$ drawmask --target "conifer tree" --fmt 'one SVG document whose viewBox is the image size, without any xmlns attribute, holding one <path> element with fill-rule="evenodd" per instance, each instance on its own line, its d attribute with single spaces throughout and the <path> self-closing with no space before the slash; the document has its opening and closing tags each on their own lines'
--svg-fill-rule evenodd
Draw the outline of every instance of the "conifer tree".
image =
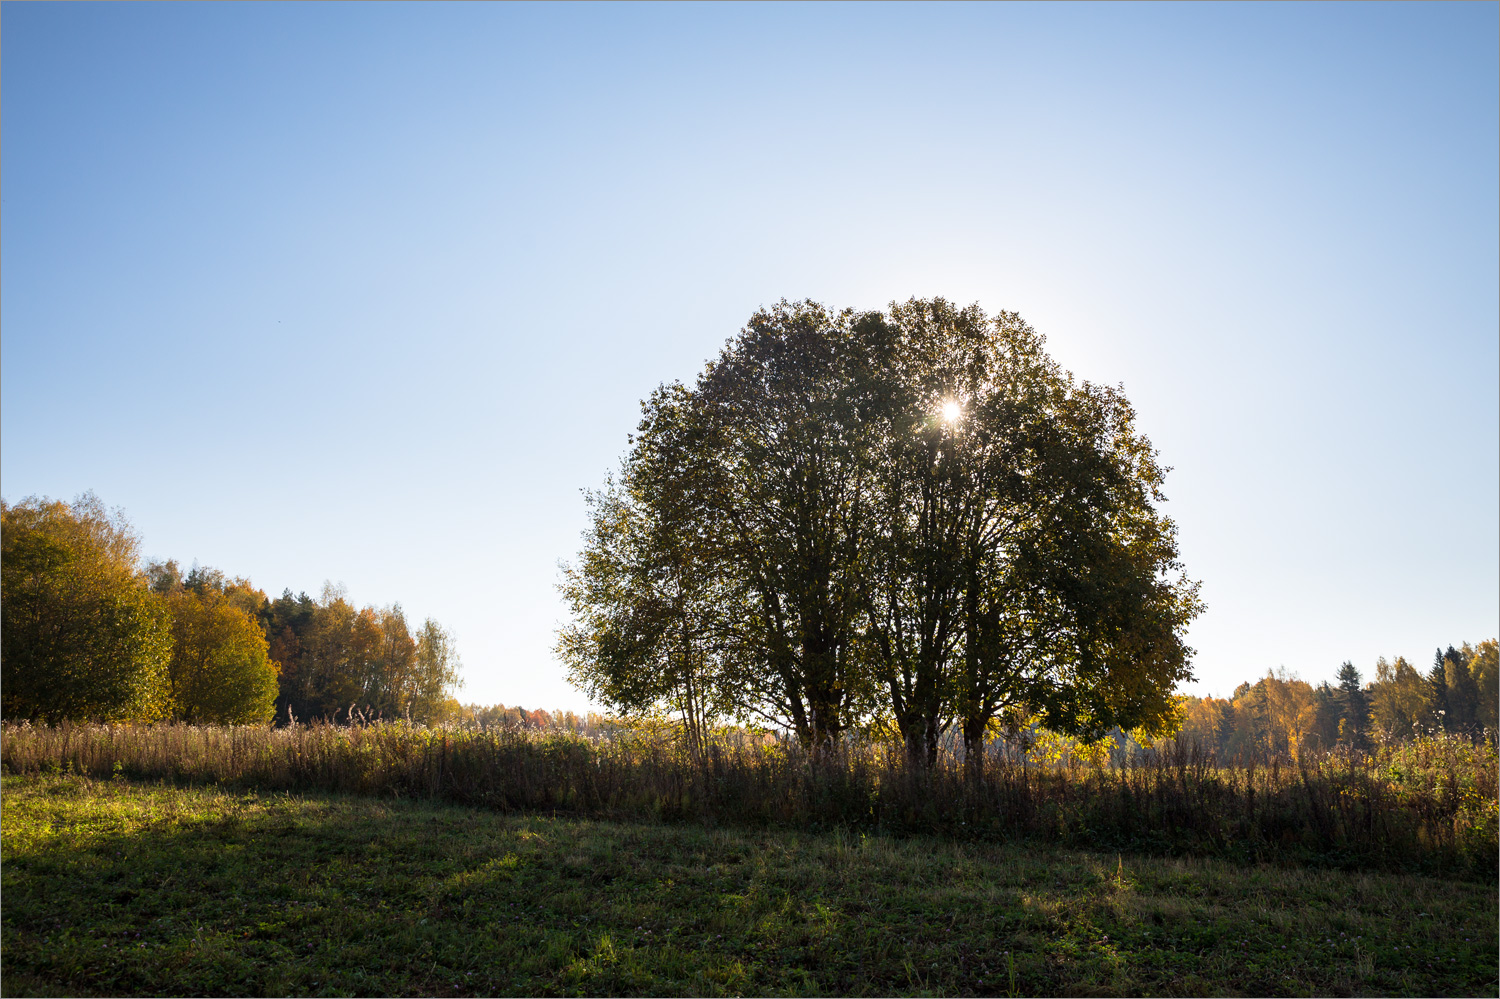
<svg viewBox="0 0 1500 999">
<path fill-rule="evenodd" d="M 1427 677 L 1431 710 L 1436 719 L 1436 727 L 1441 730 L 1448 731 L 1449 700 L 1448 696 L 1447 665 L 1442 649 L 1438 648 L 1435 653 L 1434 664 Z"/>
<path fill-rule="evenodd" d="M 1368 743 L 1368 734 L 1370 707 L 1368 696 L 1362 688 L 1362 678 L 1356 667 L 1349 660 L 1340 667 L 1338 674 L 1338 685 L 1341 713 L 1340 740 L 1356 748 L 1365 748 Z"/>
</svg>

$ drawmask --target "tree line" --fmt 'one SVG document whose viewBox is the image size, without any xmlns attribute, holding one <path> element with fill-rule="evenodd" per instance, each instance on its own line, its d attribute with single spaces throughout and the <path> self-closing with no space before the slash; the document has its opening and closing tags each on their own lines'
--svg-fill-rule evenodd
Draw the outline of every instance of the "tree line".
<svg viewBox="0 0 1500 999">
<path fill-rule="evenodd" d="M 1216 750 L 1223 758 L 1254 758 L 1267 754 L 1287 754 L 1345 746 L 1358 749 L 1441 732 L 1476 738 L 1495 736 L 1500 705 L 1500 644 L 1492 639 L 1435 651 L 1433 666 L 1423 674 L 1401 657 L 1377 660 L 1374 680 L 1366 684 L 1359 670 L 1349 661 L 1340 666 L 1336 684 L 1311 684 L 1298 678 L 1269 673 L 1255 683 L 1242 683 L 1229 698 L 1185 697 L 1180 699 L 1181 735 Z"/>
<path fill-rule="evenodd" d="M 91 493 L 70 504 L 32 497 L 13 505 L 0 499 L 0 670 L 0 713 L 12 720 L 181 721 L 216 725 L 360 715 L 437 722 L 458 709 L 450 693 L 459 682 L 460 661 L 448 632 L 430 619 L 413 633 L 399 605 L 355 608 L 340 590 L 326 586 L 320 599 L 285 592 L 273 601 L 247 580 L 195 565 L 186 572 L 173 560 L 139 563 L 139 538 L 120 511 L 111 512 Z"/>
<path fill-rule="evenodd" d="M 1164 472 L 1122 389 L 1076 382 L 1046 354 L 1043 338 L 1013 313 L 957 307 L 940 298 L 893 304 L 885 311 L 831 311 L 808 301 L 759 311 L 692 385 L 665 384 L 649 397 L 618 476 L 587 496 L 591 519 L 579 560 L 565 569 L 562 590 L 574 613 L 557 646 L 575 684 L 615 710 L 678 712 L 692 739 L 723 717 L 770 723 L 817 747 L 854 728 L 887 732 L 902 741 L 913 761 L 932 763 L 946 734 L 956 729 L 972 749 L 1007 717 L 1035 717 L 1054 731 L 1093 737 L 1119 727 L 1165 733 L 1175 722 L 1174 687 L 1191 676 L 1183 631 L 1203 606 L 1179 562 L 1174 523 L 1159 510 Z"/>
</svg>

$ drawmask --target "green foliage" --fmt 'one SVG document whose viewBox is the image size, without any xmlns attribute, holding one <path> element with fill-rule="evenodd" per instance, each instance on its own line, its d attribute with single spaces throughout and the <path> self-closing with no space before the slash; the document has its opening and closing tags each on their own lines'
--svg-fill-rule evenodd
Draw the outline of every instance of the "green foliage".
<svg viewBox="0 0 1500 999">
<path fill-rule="evenodd" d="M 1445 702 L 1449 711 L 1444 718 L 1444 729 L 1457 733 L 1477 735 L 1481 729 L 1478 685 L 1470 670 L 1471 651 L 1467 649 L 1461 651 L 1450 646 L 1442 656 Z"/>
<path fill-rule="evenodd" d="M 1487 995 L 1496 992 L 1497 919 L 1494 886 L 1387 874 L 1319 871 L 928 838 L 593 821 L 542 815 L 517 816 L 413 801 L 233 793 L 65 777 L 4 777 L 1 967 L 7 994 L 465 995 L 1104 995 Z"/>
<path fill-rule="evenodd" d="M 1368 731 L 1370 716 L 1370 702 L 1368 694 L 1363 690 L 1361 675 L 1351 662 L 1346 661 L 1340 668 L 1338 675 L 1340 722 L 1339 740 L 1360 750 L 1368 746 Z"/>
<path fill-rule="evenodd" d="M 1182 577 L 1172 522 L 1158 512 L 1163 471 L 1120 390 L 1075 383 L 1046 356 L 1041 337 L 1010 312 L 994 317 L 937 299 L 892 305 L 886 313 L 833 313 L 812 302 L 758 311 L 692 387 L 664 385 L 649 398 L 618 483 L 591 497 L 592 522 L 579 565 L 566 569 L 563 590 L 575 613 L 558 646 L 577 683 L 609 703 L 633 711 L 671 704 L 696 732 L 717 714 L 768 721 L 795 733 L 805 746 L 825 746 L 853 728 L 887 728 L 899 733 L 913 759 L 934 762 L 943 733 L 957 721 L 974 747 L 1003 714 L 1041 712 L 1054 730 L 1096 736 L 1116 726 L 1164 732 L 1176 714 L 1170 691 L 1188 675 L 1184 627 L 1201 610 L 1196 585 Z"/>
<path fill-rule="evenodd" d="M 3 666 L 3 713 L 6 718 L 119 720 L 157 718 L 168 710 L 167 671 L 172 650 L 167 609 L 144 585 L 134 566 L 138 541 L 120 513 L 109 514 L 93 494 L 86 494 L 70 505 L 33 497 L 14 505 L 0 501 L 3 535 L 0 643 Z"/>
<path fill-rule="evenodd" d="M 1377 664 L 1377 679 L 1368 692 L 1375 729 L 1385 738 L 1399 738 L 1414 732 L 1446 731 L 1479 739 L 1487 732 L 1492 739 L 1496 731 L 1496 642 L 1492 639 L 1471 647 L 1468 643 L 1436 652 L 1433 667 L 1425 678 L 1400 657 L 1392 665 L 1381 659 Z"/>
<path fill-rule="evenodd" d="M 579 568 L 565 567 L 561 591 L 573 610 L 574 623 L 561 629 L 557 649 L 572 681 L 596 701 L 625 714 L 647 714 L 662 708 L 679 714 L 692 741 L 700 742 L 711 721 L 731 707 L 724 695 L 723 658 L 715 644 L 715 633 L 722 620 L 723 597 L 700 561 L 691 556 L 691 540 L 662 522 L 670 514 L 659 506 L 633 502 L 624 491 L 610 483 L 603 492 L 587 493 L 591 522 Z"/>
</svg>

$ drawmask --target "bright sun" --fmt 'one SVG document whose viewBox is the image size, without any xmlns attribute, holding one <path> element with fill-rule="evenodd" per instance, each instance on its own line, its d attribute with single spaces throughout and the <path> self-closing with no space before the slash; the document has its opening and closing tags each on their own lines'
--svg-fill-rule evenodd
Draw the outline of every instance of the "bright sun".
<svg viewBox="0 0 1500 999">
<path fill-rule="evenodd" d="M 956 422 L 962 414 L 962 410 L 958 402 L 950 400 L 943 403 L 942 410 L 942 417 L 945 422 L 952 423 Z"/>
</svg>

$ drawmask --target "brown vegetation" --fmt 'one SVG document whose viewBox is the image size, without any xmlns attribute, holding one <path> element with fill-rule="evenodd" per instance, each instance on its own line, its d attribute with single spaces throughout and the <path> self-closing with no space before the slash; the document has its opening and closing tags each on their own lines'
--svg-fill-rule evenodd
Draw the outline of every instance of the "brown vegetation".
<svg viewBox="0 0 1500 999">
<path fill-rule="evenodd" d="M 1451 736 L 1427 737 L 1365 753 L 1345 750 L 1274 757 L 1231 767 L 1182 740 L 1088 765 L 1075 754 L 1054 763 L 1017 744 L 993 741 L 981 773 L 946 752 L 932 768 L 913 766 L 899 745 L 850 741 L 814 754 L 791 742 L 726 732 L 692 755 L 678 730 L 665 726 L 622 726 L 602 737 L 510 729 L 430 729 L 391 723 L 367 726 L 213 727 L 184 726 L 6 725 L 2 767 L 11 774 L 58 771 L 296 791 L 327 791 L 443 799 L 505 810 L 551 811 L 589 816 L 938 834 L 971 841 L 1025 837 L 1089 848 L 1436 871 L 1493 877 L 1497 864 L 1496 746 Z"/>
</svg>

